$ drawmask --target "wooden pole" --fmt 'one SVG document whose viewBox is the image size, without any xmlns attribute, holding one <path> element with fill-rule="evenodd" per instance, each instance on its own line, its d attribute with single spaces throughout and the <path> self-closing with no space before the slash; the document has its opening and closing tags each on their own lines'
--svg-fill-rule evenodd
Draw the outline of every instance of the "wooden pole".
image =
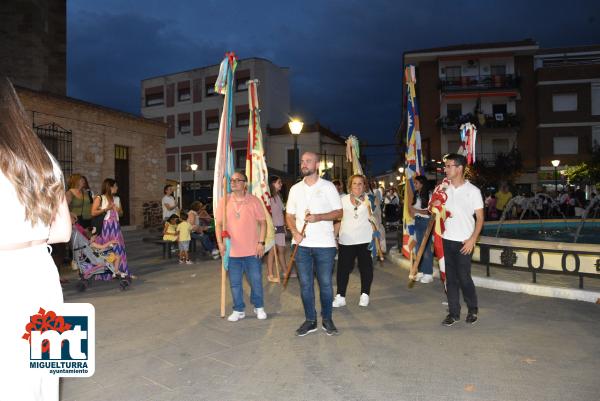
<svg viewBox="0 0 600 401">
<path fill-rule="evenodd" d="M 225 303 L 226 287 L 227 273 L 225 269 L 225 257 L 222 258 L 221 273 L 221 278 L 220 309 L 221 317 L 224 318 L 225 316 Z M 226 226 L 227 204 L 227 186 L 226 177 L 224 173 L 223 180 L 223 200 L 224 198 L 223 211 L 222 228 L 221 232 L 226 231 Z"/>
<path fill-rule="evenodd" d="M 278 258 L 277 247 L 276 243 L 274 243 L 273 248 L 275 263 L 276 273 L 276 277 L 277 281 L 276 282 L 280 283 L 280 274 L 279 263 Z"/>
<path fill-rule="evenodd" d="M 289 261 L 286 269 L 286 273 L 284 277 L 283 285 L 284 289 L 287 287 L 287 284 L 295 258 L 295 256 L 299 246 L 299 243 L 297 243 L 294 248 Z M 305 222 L 302 229 L 300 233 L 303 237 L 308 223 L 306 220 Z"/>
<path fill-rule="evenodd" d="M 419 250 L 414 261 L 411 266 L 409 274 L 409 281 L 408 285 L 410 289 L 413 287 L 416 280 L 416 276 L 421 259 L 424 252 L 428 243 L 432 230 L 435 223 L 435 216 L 431 216 L 429 221 L 423 238 L 420 245 Z"/>
</svg>

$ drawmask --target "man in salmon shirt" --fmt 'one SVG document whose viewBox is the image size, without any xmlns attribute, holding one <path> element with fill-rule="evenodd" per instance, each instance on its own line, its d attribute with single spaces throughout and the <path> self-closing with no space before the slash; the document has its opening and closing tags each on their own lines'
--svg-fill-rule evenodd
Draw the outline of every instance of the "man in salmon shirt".
<svg viewBox="0 0 600 401">
<path fill-rule="evenodd" d="M 247 177 L 242 173 L 237 172 L 232 175 L 230 182 L 232 193 L 227 197 L 226 218 L 226 227 L 223 227 L 223 219 L 224 197 L 219 201 L 215 215 L 215 228 L 219 251 L 223 258 L 225 251 L 225 247 L 221 234 L 224 229 L 229 233 L 231 246 L 228 270 L 230 285 L 233 301 L 233 312 L 227 319 L 233 323 L 245 317 L 245 309 L 242 280 L 245 272 L 251 287 L 250 299 L 254 306 L 254 311 L 258 319 L 265 320 L 267 316 L 264 307 L 262 279 L 262 259 L 265 249 L 266 223 L 264 209 L 259 198 L 246 192 Z"/>
</svg>

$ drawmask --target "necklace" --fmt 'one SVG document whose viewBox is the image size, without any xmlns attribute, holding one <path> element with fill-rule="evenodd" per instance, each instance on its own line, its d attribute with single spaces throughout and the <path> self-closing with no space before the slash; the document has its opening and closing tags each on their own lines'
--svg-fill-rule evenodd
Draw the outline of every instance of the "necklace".
<svg viewBox="0 0 600 401">
<path fill-rule="evenodd" d="M 351 194 L 351 202 L 354 207 L 353 211 L 354 211 L 353 219 L 358 219 L 358 212 L 357 214 L 358 208 L 362 202 L 361 197 L 357 197 L 353 194 Z"/>
<path fill-rule="evenodd" d="M 235 199 L 235 196 L 232 196 L 234 203 L 234 215 L 236 219 L 240 219 L 241 215 L 241 210 L 246 202 L 245 196 L 244 199 L 240 200 Z M 237 204 L 240 204 L 240 206 L 238 209 Z"/>
</svg>

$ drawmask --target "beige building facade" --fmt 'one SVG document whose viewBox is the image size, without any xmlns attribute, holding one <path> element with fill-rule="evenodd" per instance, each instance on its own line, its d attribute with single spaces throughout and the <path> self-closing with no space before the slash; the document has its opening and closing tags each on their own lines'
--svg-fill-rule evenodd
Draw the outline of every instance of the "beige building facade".
<svg viewBox="0 0 600 401">
<path fill-rule="evenodd" d="M 105 178 L 115 178 L 119 186 L 119 192 L 124 208 L 124 215 L 121 221 L 122 225 L 144 226 L 143 204 L 160 200 L 165 179 L 165 140 L 167 128 L 165 124 L 64 96 L 18 87 L 17 92 L 32 121 L 34 129 L 46 146 L 59 161 L 67 179 L 70 173 L 79 173 L 87 177 L 92 191 L 98 193 Z"/>
<path fill-rule="evenodd" d="M 166 123 L 168 127 L 165 150 L 162 156 L 165 160 L 168 179 L 183 183 L 182 191 L 185 205 L 191 201 L 191 189 L 201 186 L 207 187 L 212 185 L 220 120 L 223 106 L 223 96 L 215 94 L 214 87 L 219 71 L 219 64 L 142 80 L 141 86 L 141 112 L 144 117 Z M 232 145 L 235 159 L 234 163 L 236 168 L 244 168 L 245 164 L 249 117 L 247 81 L 254 78 L 259 81 L 258 94 L 260 109 L 261 127 L 265 136 L 267 126 L 281 126 L 289 120 L 290 101 L 289 82 L 289 69 L 277 66 L 268 60 L 259 58 L 251 58 L 238 61 L 235 77 L 233 100 L 234 107 L 232 119 Z M 198 164 L 197 172 L 193 173 L 190 164 Z M 271 157 L 267 148 L 267 161 Z"/>
</svg>

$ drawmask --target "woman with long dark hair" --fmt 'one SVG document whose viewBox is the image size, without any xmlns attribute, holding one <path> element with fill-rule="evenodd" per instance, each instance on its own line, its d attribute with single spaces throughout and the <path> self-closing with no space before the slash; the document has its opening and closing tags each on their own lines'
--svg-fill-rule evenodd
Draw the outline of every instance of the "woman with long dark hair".
<svg viewBox="0 0 600 401">
<path fill-rule="evenodd" d="M 64 303 L 58 273 L 49 252 L 51 244 L 67 242 L 70 238 L 71 224 L 65 194 L 65 186 L 62 173 L 55 159 L 50 155 L 36 135 L 12 85 L 8 79 L 0 77 L 0 194 L 1 198 L 0 219 L 7 230 L 0 230 L 0 266 L 6 268 L 5 276 L 0 281 L 0 307 L 2 311 L 2 327 L 0 331 L 0 354 L 2 358 L 0 365 L 0 400 L 59 400 L 59 377 L 29 367 L 30 343 L 22 337 L 30 320 L 42 307 L 49 311 Z"/>
<path fill-rule="evenodd" d="M 415 191 L 412 203 L 409 208 L 411 213 L 415 219 L 415 228 L 417 245 L 415 251 L 418 252 L 431 217 L 428 207 L 429 201 L 431 196 L 427 178 L 423 175 L 415 177 Z M 431 283 L 433 280 L 433 252 L 431 246 L 434 238 L 431 236 L 427 244 L 418 268 L 417 280 L 423 283 Z"/>
<path fill-rule="evenodd" d="M 267 256 L 267 279 L 271 282 L 279 282 L 281 278 L 275 277 L 275 273 L 273 268 L 275 261 L 275 251 L 277 254 L 277 260 L 279 263 L 281 273 L 286 265 L 285 260 L 286 241 L 285 234 L 286 236 L 284 217 L 284 206 L 281 193 L 282 185 L 282 179 L 278 176 L 274 175 L 269 178 L 271 199 L 270 198 L 271 208 L 271 213 L 273 224 L 275 228 L 275 245 L 269 252 Z"/>
<path fill-rule="evenodd" d="M 108 178 L 103 181 L 101 194 L 95 197 L 93 202 L 91 215 L 95 218 L 99 216 L 104 216 L 101 231 L 96 242 L 101 245 L 115 240 L 114 252 L 120 257 L 120 266 L 117 266 L 117 275 L 120 272 L 130 277 L 124 241 L 119 222 L 119 217 L 122 213 L 122 208 L 119 197 L 116 194 L 118 190 L 118 185 L 114 179 Z M 101 275 L 96 275 L 96 279 L 109 280 L 113 279 L 112 274 L 108 273 Z"/>
</svg>

